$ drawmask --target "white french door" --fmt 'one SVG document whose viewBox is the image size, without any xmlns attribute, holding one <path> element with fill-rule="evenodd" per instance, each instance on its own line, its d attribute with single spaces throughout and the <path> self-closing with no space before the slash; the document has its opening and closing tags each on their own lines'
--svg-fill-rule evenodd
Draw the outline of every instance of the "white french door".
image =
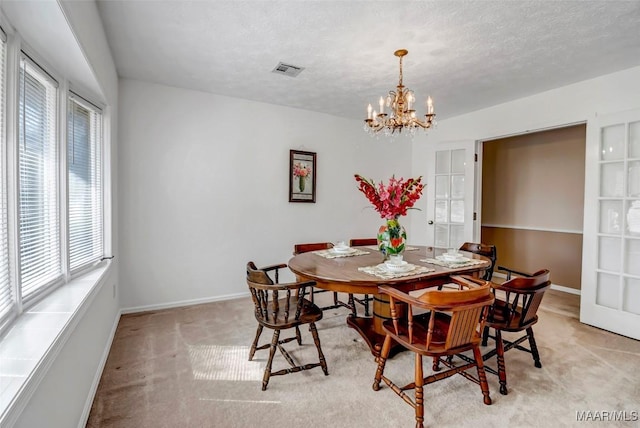
<svg viewBox="0 0 640 428">
<path fill-rule="evenodd" d="M 462 141 L 458 142 L 441 143 L 430 148 L 429 158 L 427 188 L 427 241 L 428 245 L 441 248 L 457 248 L 466 241 L 473 241 L 474 227 L 474 197 L 476 164 L 475 159 L 475 141 Z"/>
<path fill-rule="evenodd" d="M 585 207 L 582 281 L 580 320 L 584 323 L 640 340 L 640 109 L 597 117 L 588 127 L 585 186 Z"/>
</svg>

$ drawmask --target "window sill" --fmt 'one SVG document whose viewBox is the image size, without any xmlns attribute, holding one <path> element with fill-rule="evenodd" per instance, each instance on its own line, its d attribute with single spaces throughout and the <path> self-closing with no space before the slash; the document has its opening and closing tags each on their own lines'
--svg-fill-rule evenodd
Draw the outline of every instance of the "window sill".
<svg viewBox="0 0 640 428">
<path fill-rule="evenodd" d="M 107 260 L 85 275 L 81 276 L 58 288 L 20 316 L 6 334 L 0 341 L 0 426 L 11 426 L 11 418 L 19 415 L 41 380 L 82 317 L 100 288 L 111 264 Z"/>
</svg>

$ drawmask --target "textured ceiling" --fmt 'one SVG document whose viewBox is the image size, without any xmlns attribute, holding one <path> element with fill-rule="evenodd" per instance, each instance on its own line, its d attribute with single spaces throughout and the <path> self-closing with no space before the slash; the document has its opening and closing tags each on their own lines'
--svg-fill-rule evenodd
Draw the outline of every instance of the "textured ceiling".
<svg viewBox="0 0 640 428">
<path fill-rule="evenodd" d="M 404 61 L 404 84 L 415 92 L 418 101 L 433 97 L 438 119 L 450 117 L 597 76 L 640 65 L 640 1 L 273 1 L 97 0 L 119 76 L 359 119 L 364 118 L 366 105 L 395 88 L 398 78 L 398 63 L 393 51 L 403 48 L 410 51 Z M 306 68 L 296 79 L 275 74 L 271 71 L 281 61 Z M 423 101 L 417 103 L 419 115 L 424 113 Z"/>
</svg>

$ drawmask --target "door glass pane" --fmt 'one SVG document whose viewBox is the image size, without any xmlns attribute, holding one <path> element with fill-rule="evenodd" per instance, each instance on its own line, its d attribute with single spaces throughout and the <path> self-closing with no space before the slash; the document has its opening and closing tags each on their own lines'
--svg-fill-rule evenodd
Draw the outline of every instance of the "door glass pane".
<svg viewBox="0 0 640 428">
<path fill-rule="evenodd" d="M 622 213 L 622 201 L 608 201 L 601 201 L 600 208 L 600 232 L 610 234 L 620 234 L 622 229 L 622 222 L 623 218 Z"/>
<path fill-rule="evenodd" d="M 640 158 L 640 122 L 633 122 L 629 124 L 629 158 Z"/>
<path fill-rule="evenodd" d="M 450 151 L 436 151 L 436 174 L 446 174 L 450 172 Z"/>
<path fill-rule="evenodd" d="M 628 171 L 628 197 L 640 197 L 640 161 L 636 161 L 634 162 L 629 162 Z"/>
<path fill-rule="evenodd" d="M 618 276 L 602 273 L 598 273 L 598 281 L 596 293 L 596 304 L 614 309 L 618 309 L 618 297 L 620 293 L 620 281 Z"/>
<path fill-rule="evenodd" d="M 465 149 L 460 149 L 451 151 L 451 173 L 465 173 Z"/>
<path fill-rule="evenodd" d="M 621 251 L 620 246 L 621 242 L 620 238 L 601 237 L 599 239 L 599 263 L 598 265 L 599 269 L 615 272 L 621 272 Z"/>
<path fill-rule="evenodd" d="M 627 239 L 627 249 L 625 265 L 625 273 L 633 275 L 640 276 L 640 240 L 636 239 Z"/>
<path fill-rule="evenodd" d="M 436 176 L 435 181 L 436 179 L 435 195 L 436 199 L 445 199 L 449 197 L 449 183 L 448 176 Z"/>
<path fill-rule="evenodd" d="M 458 248 L 465 242 L 464 235 L 464 225 L 451 225 L 451 239 L 448 248 Z"/>
<path fill-rule="evenodd" d="M 465 195 L 464 188 L 464 183 L 465 179 L 464 175 L 452 175 L 451 178 L 451 198 L 458 198 L 463 199 Z"/>
<path fill-rule="evenodd" d="M 446 200 L 442 201 L 436 201 L 435 204 L 435 221 L 441 223 L 447 222 L 449 221 L 448 214 L 448 202 L 449 201 Z"/>
<path fill-rule="evenodd" d="M 629 207 L 626 216 L 627 232 L 633 235 L 637 234 L 640 235 L 640 201 L 636 200 L 637 201 L 628 201 Z"/>
<path fill-rule="evenodd" d="M 604 197 L 623 197 L 624 183 L 623 162 L 617 162 L 615 163 L 601 164 L 601 186 L 600 195 Z"/>
<path fill-rule="evenodd" d="M 456 200 L 451 200 L 451 223 L 464 223 L 464 201 Z"/>
<path fill-rule="evenodd" d="M 616 160 L 623 159 L 625 152 L 625 125 L 623 124 L 602 128 L 601 149 L 601 160 Z"/>
<path fill-rule="evenodd" d="M 624 293 L 623 300 L 623 310 L 629 312 L 640 315 L 640 280 L 632 278 L 626 278 L 625 283 Z"/>
<path fill-rule="evenodd" d="M 448 234 L 448 225 L 435 225 L 435 246 L 442 248 L 448 248 L 448 241 L 449 243 Z"/>
</svg>

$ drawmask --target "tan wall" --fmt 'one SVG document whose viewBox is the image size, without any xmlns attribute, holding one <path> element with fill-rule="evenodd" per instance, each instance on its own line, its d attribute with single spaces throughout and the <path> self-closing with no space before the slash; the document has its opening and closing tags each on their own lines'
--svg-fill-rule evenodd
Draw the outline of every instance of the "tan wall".
<svg viewBox="0 0 640 428">
<path fill-rule="evenodd" d="M 552 283 L 573 288 L 580 288 L 582 241 L 582 227 L 584 204 L 585 124 L 491 141 L 483 144 L 482 189 L 482 242 L 496 244 L 498 251 L 498 263 L 518 269 L 533 271 L 542 268 L 550 268 Z"/>
<path fill-rule="evenodd" d="M 571 288 L 580 289 L 581 277 L 582 234 L 574 234 L 487 227 L 482 226 L 482 242 L 496 244 L 498 260 L 496 264 L 518 270 L 531 273 L 544 268 L 549 269 L 551 273 L 551 283 Z"/>
</svg>

